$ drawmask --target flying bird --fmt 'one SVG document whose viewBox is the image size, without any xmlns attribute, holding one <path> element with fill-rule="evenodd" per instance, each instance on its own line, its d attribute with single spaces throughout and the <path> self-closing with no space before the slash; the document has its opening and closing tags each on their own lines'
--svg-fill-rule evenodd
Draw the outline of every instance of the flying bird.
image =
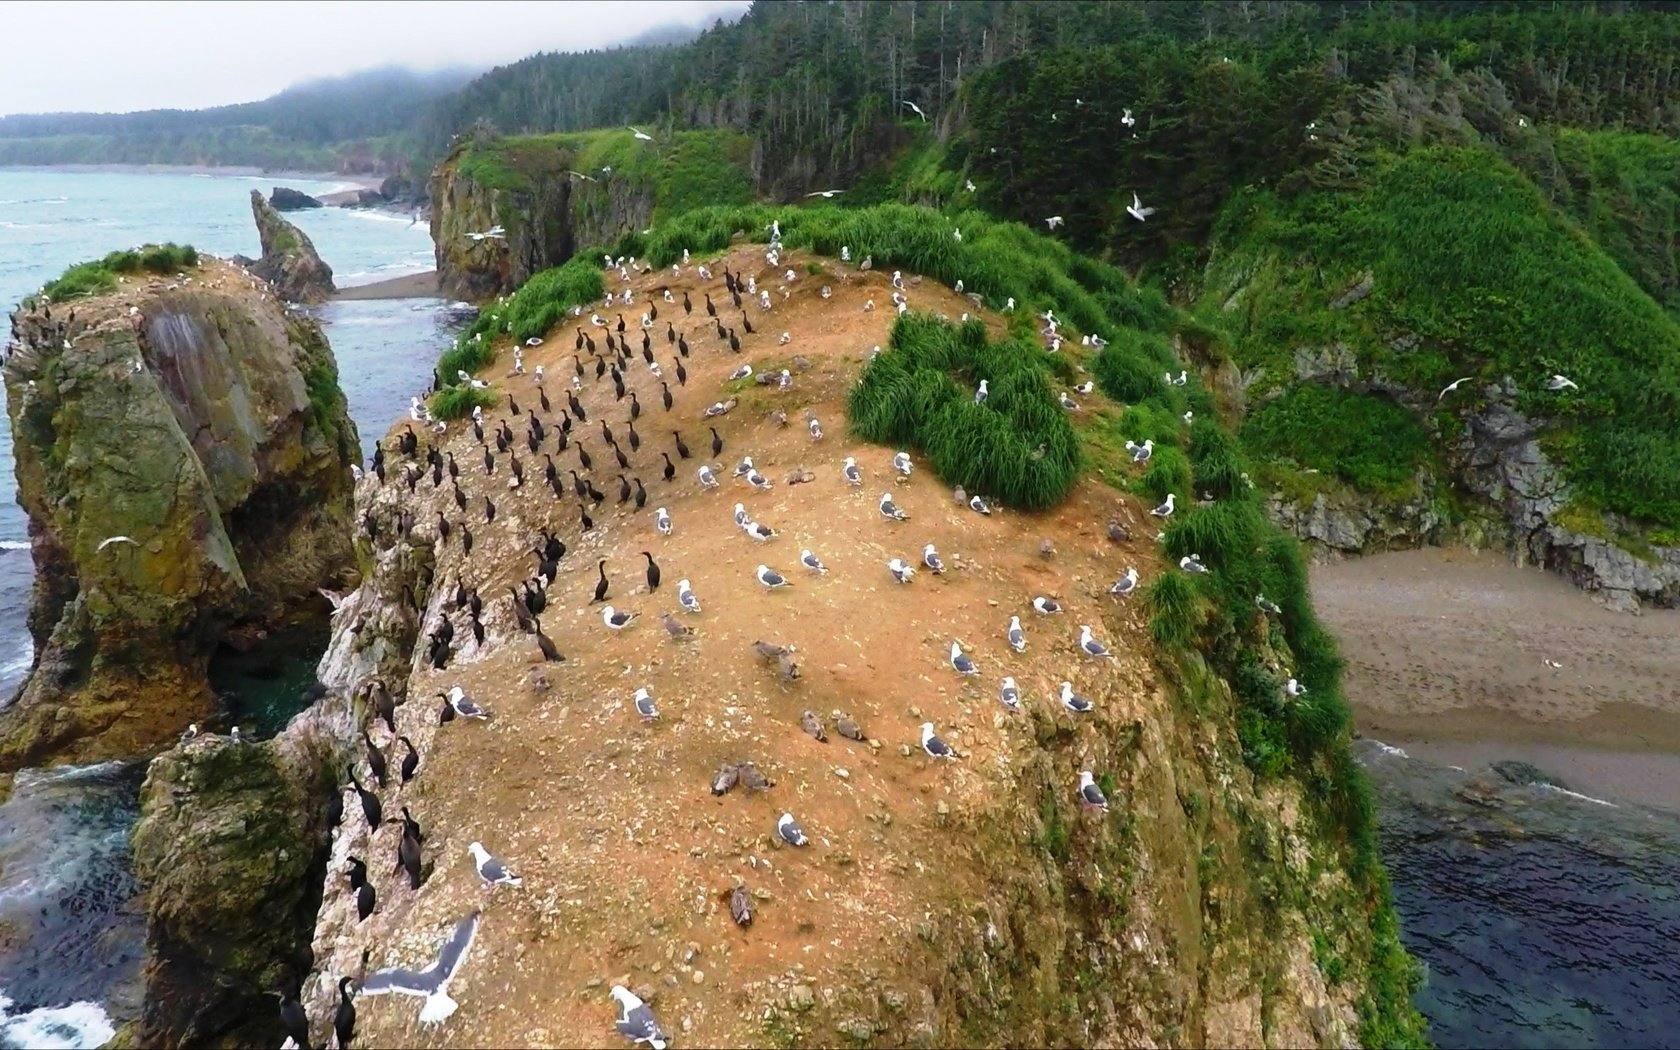
<svg viewBox="0 0 1680 1050">
<path fill-rule="evenodd" d="M 1553 374 L 1547 382 L 1547 389 L 1550 391 L 1560 391 L 1566 389 L 1578 390 L 1579 389 L 1576 383 L 1561 374 Z"/>
<path fill-rule="evenodd" d="M 627 126 L 633 133 L 635 139 L 639 141 L 654 141 L 651 136 L 631 126 Z"/>
<path fill-rule="evenodd" d="M 436 1025 L 450 1017 L 458 1008 L 458 1003 L 447 994 L 448 986 L 466 959 L 477 933 L 482 915 L 482 911 L 475 911 L 457 923 L 453 931 L 443 945 L 437 958 L 423 970 L 417 972 L 399 968 L 381 969 L 367 976 L 359 986 L 359 995 L 374 995 L 394 993 L 425 998 L 418 1018 L 421 1024 Z"/>
<path fill-rule="evenodd" d="M 101 541 L 96 547 L 96 551 L 100 551 L 113 544 L 122 543 L 137 544 L 137 542 L 130 537 L 125 535 L 119 535 L 107 538 Z"/>
<path fill-rule="evenodd" d="M 1126 213 L 1141 222 L 1145 220 L 1157 210 L 1153 207 L 1144 207 L 1138 194 L 1134 192 L 1133 197 L 1133 203 L 1126 208 Z"/>
<path fill-rule="evenodd" d="M 927 122 L 927 115 L 914 102 L 907 100 L 902 100 L 902 104 L 909 107 L 913 112 L 921 118 L 924 123 Z"/>
<path fill-rule="evenodd" d="M 1454 391 L 1464 383 L 1471 381 L 1475 377 L 1471 376 L 1466 376 L 1458 379 L 1443 388 L 1437 398 L 1438 402 L 1442 400 L 1448 394 Z"/>
</svg>

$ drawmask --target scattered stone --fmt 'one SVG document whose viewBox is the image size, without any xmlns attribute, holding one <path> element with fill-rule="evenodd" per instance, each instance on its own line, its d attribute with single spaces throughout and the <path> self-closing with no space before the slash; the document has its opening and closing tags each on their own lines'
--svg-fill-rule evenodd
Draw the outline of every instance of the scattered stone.
<svg viewBox="0 0 1680 1050">
<path fill-rule="evenodd" d="M 798 984 L 790 988 L 787 997 L 787 1004 L 789 1009 L 796 1013 L 805 1013 L 814 1007 L 816 1000 L 815 992 L 810 986 L 803 984 Z"/>
</svg>

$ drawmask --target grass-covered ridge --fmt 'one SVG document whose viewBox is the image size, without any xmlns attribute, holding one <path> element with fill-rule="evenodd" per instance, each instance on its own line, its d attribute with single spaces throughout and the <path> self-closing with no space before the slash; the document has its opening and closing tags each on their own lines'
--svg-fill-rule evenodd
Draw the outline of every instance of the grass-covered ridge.
<svg viewBox="0 0 1680 1050">
<path fill-rule="evenodd" d="M 110 292 L 116 288 L 118 277 L 144 272 L 168 274 L 199 265 L 199 253 L 192 246 L 167 243 L 111 252 L 100 259 L 72 266 L 61 275 L 44 286 L 42 291 L 51 301 L 60 302 Z"/>
<path fill-rule="evenodd" d="M 1660 527 L 1680 527 L 1680 326 L 1603 251 L 1547 202 L 1527 179 L 1487 151 L 1439 147 L 1387 160 L 1366 191 L 1311 192 L 1287 200 L 1266 192 L 1242 192 L 1225 211 L 1199 312 L 1201 320 L 1227 329 L 1233 361 L 1244 369 L 1264 369 L 1261 388 L 1288 383 L 1295 350 L 1343 345 L 1355 351 L 1365 376 L 1378 373 L 1429 395 L 1461 376 L 1476 377 L 1461 396 L 1511 377 L 1517 409 L 1550 425 L 1543 441 L 1581 501 Z M 1370 296 L 1339 309 L 1331 305 L 1367 273 L 1372 279 Z M 1553 372 L 1568 375 L 1581 390 L 1552 392 L 1544 387 Z M 1307 441 L 1329 440 L 1329 424 L 1302 432 Z"/>
<path fill-rule="evenodd" d="M 495 190 L 524 195 L 553 180 L 570 179 L 575 193 L 586 194 L 612 185 L 627 186 L 651 196 L 655 221 L 710 204 L 747 204 L 755 196 L 750 170 L 752 143 L 749 137 L 731 129 L 664 131 L 641 129 L 654 135 L 653 141 L 639 140 L 630 129 L 608 129 L 584 132 L 530 136 L 476 138 L 463 144 L 455 161 L 458 174 Z"/>
<path fill-rule="evenodd" d="M 1042 352 L 1014 339 L 989 342 L 983 322 L 974 319 L 959 327 L 927 315 L 905 314 L 894 325 L 888 349 L 868 365 L 848 401 L 848 417 L 854 433 L 876 444 L 923 449 L 943 481 L 1033 511 L 1048 508 L 1063 499 L 1080 477 L 1080 453 L 1075 431 L 1051 392 Z M 988 382 L 990 395 L 982 405 L 972 395 L 982 379 Z"/>
</svg>

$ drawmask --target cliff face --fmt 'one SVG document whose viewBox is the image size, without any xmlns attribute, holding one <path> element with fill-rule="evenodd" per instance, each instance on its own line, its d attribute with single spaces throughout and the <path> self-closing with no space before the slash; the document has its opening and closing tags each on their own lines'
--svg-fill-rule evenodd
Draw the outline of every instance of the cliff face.
<svg viewBox="0 0 1680 1050">
<path fill-rule="evenodd" d="M 252 208 L 260 239 L 261 257 L 249 266 L 251 272 L 269 282 L 282 299 L 291 302 L 317 302 L 336 291 L 331 268 L 320 258 L 308 236 L 281 216 L 274 206 L 264 199 L 259 189 L 251 193 Z"/>
<path fill-rule="evenodd" d="M 206 661 L 228 628 L 241 620 L 259 625 L 283 621 L 350 565 L 350 466 L 360 457 L 330 349 L 317 324 L 289 313 L 246 273 L 224 262 L 208 260 L 182 280 L 129 279 L 113 294 L 24 314 L 15 333 L 23 343 L 5 365 L 7 404 L 14 435 L 19 500 L 28 514 L 37 576 L 29 617 L 38 658 L 16 701 L 0 713 L 0 770 L 57 757 L 85 761 L 152 750 L 210 711 Z"/>
<path fill-rule="evenodd" d="M 437 269 L 445 294 L 466 299 L 483 299 L 513 291 L 536 272 L 565 262 L 577 251 L 612 245 L 624 234 L 647 229 L 658 216 L 708 204 L 744 203 L 753 199 L 755 187 L 763 184 L 750 139 L 728 131 L 694 131 L 663 134 L 656 140 L 637 139 L 629 130 L 565 135 L 461 140 L 432 175 L 429 192 Z"/>
<path fill-rule="evenodd" d="M 320 700 L 271 741 L 237 743 L 220 736 L 200 736 L 152 760 L 142 794 L 142 817 L 132 834 L 136 871 L 146 885 L 147 949 L 145 1000 L 138 1035 L 144 1046 L 206 1045 L 225 1036 L 239 1045 L 261 1045 L 279 1039 L 273 992 L 301 979 L 310 967 L 308 936 L 320 897 L 328 837 L 324 804 L 353 757 L 359 714 L 352 702 L 341 694 Z"/>
<path fill-rule="evenodd" d="M 799 283 L 774 315 L 809 365 L 786 395 L 744 390 L 738 410 L 715 420 L 728 463 L 750 451 L 774 490 L 725 496 L 659 477 L 661 438 L 645 437 L 630 470 L 650 488 L 648 509 L 602 502 L 589 530 L 542 485 L 480 474 L 469 423 L 420 438 L 455 456 L 469 511 L 458 513 L 448 478 L 408 485 L 392 439 L 385 482 L 368 475 L 357 490 L 362 587 L 341 606 L 320 677 L 336 685 L 378 673 L 397 696 L 396 727 L 421 754 L 418 777 L 380 792 L 387 813 L 407 805 L 424 830 L 425 883 L 415 890 L 352 819 L 335 835 L 313 941 L 316 968 L 304 996 L 316 1031 L 327 1031 L 340 977 L 371 968 L 424 965 L 447 926 L 476 906 L 486 911 L 470 960 L 451 990 L 461 1011 L 437 1030 L 417 1026 L 415 1003 L 390 996 L 358 1000 L 358 1035 L 373 1045 L 587 1045 L 612 1039 L 611 983 L 633 987 L 684 1045 L 818 1046 L 1131 1045 L 1350 1046 L 1383 948 L 1368 895 L 1321 809 L 1295 782 L 1258 783 L 1243 761 L 1231 689 L 1201 668 L 1163 675 L 1141 605 L 1109 598 L 1106 585 L 1130 562 L 1149 580 L 1167 571 L 1138 500 L 1088 480 L 1053 512 L 980 518 L 926 471 L 889 482 L 891 451 L 846 436 L 844 404 L 868 345 L 888 342 L 889 311 L 861 309 L 891 293 L 886 274 L 854 274 L 820 298 L 820 280 Z M 644 405 L 643 434 L 674 428 L 705 441 L 701 416 L 738 361 L 697 353 L 666 417 L 656 377 L 636 366 L 625 377 Z M 541 621 L 567 660 L 546 664 L 514 621 L 507 589 L 528 577 L 537 527 L 551 527 L 568 547 Z M 847 454 L 912 514 L 914 533 L 885 533 L 871 488 L 855 496 L 837 472 Z M 1059 596 L 1069 615 L 1027 618 L 1027 651 L 1011 654 L 1000 639 L 1011 608 L 1036 593 Z M 884 561 L 933 541 L 953 567 L 898 587 Z M 486 898 L 465 850 L 477 839 L 525 879 Z M 705 607 L 676 641 L 654 622 L 684 575 Z M 645 618 L 626 631 L 607 631 L 587 604 L 604 558 L 612 602 Z M 748 759 L 775 783 L 762 791 L 710 792 L 718 765 Z M 495 718 L 438 724 L 438 694 L 458 684 Z M 362 921 L 344 880 L 352 857 L 367 860 L 380 905 Z M 955 315 L 974 308 L 959 295 L 906 273 L 919 308 Z M 658 301 L 656 283 L 699 297 L 703 286 L 686 267 L 633 280 L 638 301 Z M 739 497 L 781 534 L 764 547 L 745 542 L 727 512 Z M 804 674 L 786 682 L 751 653 L 756 638 L 792 646 Z M 764 421 L 770 407 L 812 412 L 832 430 L 821 442 Z M 1093 662 L 1071 644 L 1081 621 L 1093 624 L 1117 658 Z M 945 651 L 954 637 L 978 655 L 979 685 L 953 675 Z M 482 643 L 453 599 L 460 580 L 482 590 Z M 957 748 L 956 762 L 931 761 L 917 744 L 924 719 Z M 794 574 L 792 591 L 765 596 L 752 580 L 756 561 Z M 1109 796 L 1106 813 L 1079 805 L 1080 771 L 1093 770 Z M 769 281 L 756 245 L 712 262 Z M 525 352 L 555 376 L 571 365 L 561 339 Z M 1093 714 L 1070 716 L 1055 697 L 1064 677 L 1095 703 Z M 731 923 L 728 896 L 745 884 L 758 916 L 746 931 Z M 804 850 L 783 846 L 773 828 L 787 809 L 812 838 Z M 604 382 L 579 391 L 592 418 L 617 404 Z M 639 720 L 628 701 L 645 684 L 661 707 L 657 721 Z M 446 621 L 456 627 L 443 670 L 425 652 Z M 812 546 L 832 570 L 820 579 L 795 565 L 801 545 Z M 1023 711 L 997 701 L 1000 674 L 1017 676 Z M 1115 547 L 1100 522 L 1128 521 L 1140 539 Z M 642 549 L 664 564 L 663 590 L 644 584 Z M 855 716 L 867 740 L 838 737 L 837 712 Z M 802 710 L 829 726 L 821 743 L 798 729 Z M 700 341 L 707 318 L 676 316 L 678 330 Z M 501 390 L 527 408 L 529 381 L 508 379 Z M 648 517 L 666 506 L 677 529 L 660 537 Z M 525 425 L 496 407 L 484 425 Z M 487 495 L 499 506 L 493 523 L 477 513 Z"/>
</svg>

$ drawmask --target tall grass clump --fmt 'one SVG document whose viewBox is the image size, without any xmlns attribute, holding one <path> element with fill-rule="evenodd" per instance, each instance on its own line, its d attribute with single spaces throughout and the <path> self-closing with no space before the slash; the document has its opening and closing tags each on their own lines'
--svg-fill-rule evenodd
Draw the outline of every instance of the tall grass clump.
<svg viewBox="0 0 1680 1050">
<path fill-rule="evenodd" d="M 62 302 L 110 292 L 116 288 L 118 276 L 144 271 L 159 274 L 173 273 L 199 265 L 199 254 L 193 246 L 165 243 L 109 253 L 101 259 L 75 265 L 43 287 L 42 291 L 51 301 Z"/>
<path fill-rule="evenodd" d="M 445 387 L 432 395 L 429 402 L 430 410 L 435 417 L 446 420 L 457 420 L 470 415 L 474 408 L 490 409 L 497 405 L 498 399 L 491 391 L 464 385 Z"/>
<path fill-rule="evenodd" d="M 947 482 L 1023 509 L 1045 509 L 1060 501 L 1078 480 L 1080 462 L 1076 434 L 1054 398 L 1035 351 L 1013 340 L 987 341 L 984 325 L 977 321 L 958 327 L 930 316 L 911 313 L 896 320 L 887 350 L 868 365 L 848 400 L 848 420 L 855 434 L 870 442 L 922 448 L 936 473 Z M 975 404 L 972 392 L 984 378 L 995 391 L 983 404 Z"/>
</svg>

